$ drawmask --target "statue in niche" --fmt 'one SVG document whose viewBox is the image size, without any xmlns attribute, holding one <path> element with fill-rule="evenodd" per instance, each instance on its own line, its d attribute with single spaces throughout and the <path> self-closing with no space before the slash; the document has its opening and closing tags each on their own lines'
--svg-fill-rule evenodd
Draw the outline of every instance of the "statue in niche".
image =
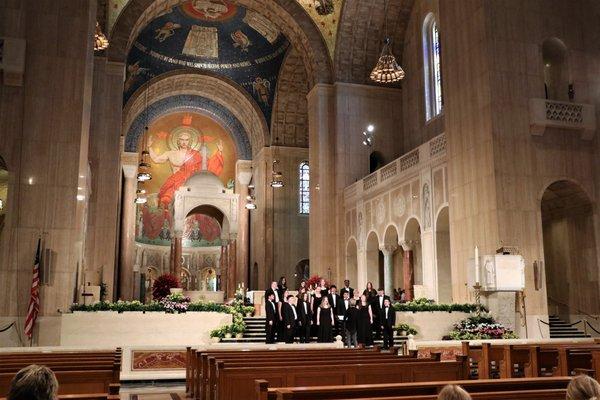
<svg viewBox="0 0 600 400">
<path fill-rule="evenodd" d="M 192 127 L 184 125 L 173 130 L 168 139 L 169 150 L 158 155 L 152 147 L 155 140 L 152 134 L 148 139 L 148 151 L 153 162 L 159 164 L 168 162 L 173 172 L 164 182 L 160 189 L 158 196 L 160 205 L 164 208 L 168 208 L 174 196 L 175 191 L 185 183 L 193 174 L 202 170 L 207 170 L 219 177 L 224 168 L 223 141 L 202 134 Z M 216 150 L 211 157 L 208 154 L 206 142 L 216 140 Z M 184 124 L 191 123 L 191 116 L 185 116 Z"/>
<path fill-rule="evenodd" d="M 489 287 L 496 287 L 496 278 L 495 267 L 493 259 L 489 258 L 486 258 L 484 268 L 486 276 L 486 286 Z"/>
</svg>

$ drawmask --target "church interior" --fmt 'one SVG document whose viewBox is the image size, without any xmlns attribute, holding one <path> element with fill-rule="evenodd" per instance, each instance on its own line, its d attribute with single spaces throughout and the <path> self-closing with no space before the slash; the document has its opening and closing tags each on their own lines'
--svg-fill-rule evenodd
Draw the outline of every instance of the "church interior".
<svg viewBox="0 0 600 400">
<path fill-rule="evenodd" d="M 477 398 L 564 398 L 578 373 L 600 378 L 600 134 L 600 1 L 586 0 L 2 0 L 0 8 L 0 398 L 8 396 L 15 373 L 29 364 L 47 365 L 57 376 L 59 398 L 155 400 L 180 397 L 199 399 L 406 399 L 423 394 L 435 399 L 446 382 L 455 382 Z M 342 357 L 349 367 L 315 376 L 315 368 L 335 366 Z"/>
</svg>

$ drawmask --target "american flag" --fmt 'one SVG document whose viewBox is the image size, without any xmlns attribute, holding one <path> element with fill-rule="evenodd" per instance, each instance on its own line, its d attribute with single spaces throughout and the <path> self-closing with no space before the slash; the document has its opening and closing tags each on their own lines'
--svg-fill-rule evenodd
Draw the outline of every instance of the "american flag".
<svg viewBox="0 0 600 400">
<path fill-rule="evenodd" d="M 24 332 L 27 337 L 31 339 L 33 332 L 34 325 L 38 315 L 40 302 L 39 292 L 40 274 L 41 243 L 41 237 L 38 241 L 37 248 L 33 270 L 32 284 L 30 294 L 30 299 L 26 318 Z"/>
</svg>

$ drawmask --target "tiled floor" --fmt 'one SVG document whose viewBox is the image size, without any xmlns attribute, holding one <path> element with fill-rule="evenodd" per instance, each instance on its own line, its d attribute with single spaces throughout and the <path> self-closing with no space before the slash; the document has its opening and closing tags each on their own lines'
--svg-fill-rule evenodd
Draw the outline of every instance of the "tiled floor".
<svg viewBox="0 0 600 400">
<path fill-rule="evenodd" d="M 181 383 L 166 384 L 161 382 L 157 384 L 149 383 L 122 384 L 120 392 L 120 396 L 121 400 L 185 400 L 185 385 Z"/>
</svg>

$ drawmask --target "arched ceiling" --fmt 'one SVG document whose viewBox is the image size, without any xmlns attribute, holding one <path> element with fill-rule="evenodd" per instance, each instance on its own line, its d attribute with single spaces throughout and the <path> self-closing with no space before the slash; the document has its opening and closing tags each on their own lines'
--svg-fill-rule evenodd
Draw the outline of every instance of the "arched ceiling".
<svg viewBox="0 0 600 400">
<path fill-rule="evenodd" d="M 296 0 L 232 0 L 227 3 L 223 0 L 193 0 L 195 5 L 212 4 L 233 4 L 251 10 L 257 11 L 272 23 L 302 55 L 311 87 L 316 83 L 332 83 L 331 63 L 325 43 L 314 22 Z M 150 21 L 192 0 L 129 0 L 120 13 L 110 33 L 110 45 L 107 51 L 107 55 L 110 60 L 124 61 L 138 33 L 144 29 Z"/>
<path fill-rule="evenodd" d="M 414 1 L 415 0 L 344 0 L 340 23 L 338 28 L 335 63 L 335 77 L 336 81 L 348 82 L 364 84 L 374 84 L 369 79 L 370 72 L 375 65 L 380 55 L 383 40 L 385 35 L 384 24 L 386 20 L 385 11 L 385 2 L 389 2 L 387 13 L 387 30 L 392 42 L 392 50 L 397 60 L 401 65 L 405 35 Z"/>
<path fill-rule="evenodd" d="M 217 3 L 206 0 L 188 0 L 177 6 L 167 10 L 146 24 L 135 39 L 127 57 L 127 75 L 124 88 L 124 98 L 125 102 L 136 90 L 148 80 L 170 71 L 183 68 L 213 71 L 234 81 L 251 95 L 269 122 L 279 71 L 289 45 L 284 35 L 267 19 L 257 12 L 224 0 Z"/>
<path fill-rule="evenodd" d="M 252 151 L 249 155 L 240 149 L 237 154 L 244 155 L 240 158 L 248 158 L 253 153 L 257 152 L 268 143 L 268 137 L 269 133 L 266 121 L 259 108 L 246 91 L 235 83 L 210 72 L 201 72 L 190 70 L 178 70 L 161 75 L 154 79 L 136 92 L 125 106 L 123 122 L 123 132 L 127 132 L 127 136 L 138 138 L 146 120 L 140 116 L 155 103 L 170 98 L 179 99 L 185 103 L 171 102 L 164 103 L 148 116 L 151 117 L 181 106 L 202 109 L 213 115 L 229 115 L 221 118 L 232 122 L 228 125 L 235 136 L 239 133 L 246 135 L 246 140 L 241 137 L 236 138 L 236 143 L 249 142 Z M 237 120 L 242 127 L 232 128 Z M 137 124 L 133 123 L 138 120 Z"/>
</svg>

